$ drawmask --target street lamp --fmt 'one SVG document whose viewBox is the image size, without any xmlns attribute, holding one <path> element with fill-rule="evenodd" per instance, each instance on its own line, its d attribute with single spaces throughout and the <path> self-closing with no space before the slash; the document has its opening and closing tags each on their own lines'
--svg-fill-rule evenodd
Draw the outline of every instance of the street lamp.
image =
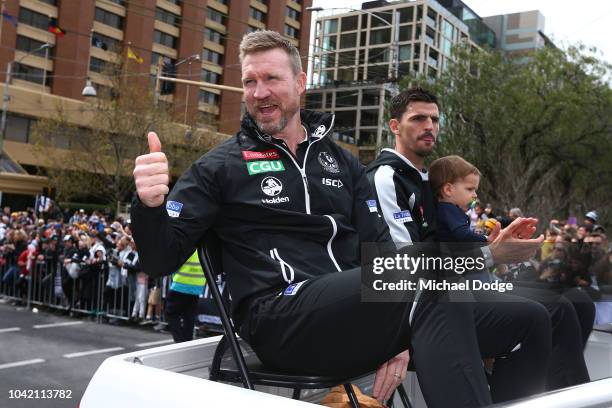
<svg viewBox="0 0 612 408">
<path fill-rule="evenodd" d="M 183 59 L 175 64 L 176 68 L 184 63 L 188 63 L 188 77 L 191 78 L 191 66 L 193 61 L 200 61 L 200 54 L 194 54 L 190 56 Z M 186 90 L 185 102 L 184 117 L 184 123 L 187 124 L 187 113 L 188 103 L 190 92 L 190 85 L 186 85 L 187 89 Z"/>
<path fill-rule="evenodd" d="M 3 95 L 2 114 L 0 124 L 0 158 L 3 153 L 3 143 L 6 135 L 7 117 L 7 113 L 9 101 L 10 101 L 9 88 L 12 77 L 12 68 L 15 63 L 19 63 L 29 56 L 44 49 L 47 53 L 49 48 L 50 48 L 54 45 L 47 43 L 29 51 L 16 61 L 11 61 L 7 63 L 5 81 Z M 43 87 L 44 85 L 45 77 L 43 77 Z M 46 73 L 46 67 L 43 71 Z"/>
<path fill-rule="evenodd" d="M 93 87 L 92 82 L 89 78 L 87 78 L 85 87 L 83 88 L 82 92 L 82 96 L 87 97 L 96 97 L 97 95 L 96 89 Z"/>
</svg>

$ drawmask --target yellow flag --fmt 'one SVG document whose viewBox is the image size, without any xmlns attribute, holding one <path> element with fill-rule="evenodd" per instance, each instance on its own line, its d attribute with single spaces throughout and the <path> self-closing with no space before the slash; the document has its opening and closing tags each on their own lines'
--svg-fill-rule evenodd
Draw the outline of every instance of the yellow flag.
<svg viewBox="0 0 612 408">
<path fill-rule="evenodd" d="M 132 47 L 128 47 L 127 53 L 127 57 L 134 60 L 139 64 L 143 63 L 144 62 L 143 58 L 139 57 L 136 53 L 135 54 L 131 48 Z"/>
</svg>

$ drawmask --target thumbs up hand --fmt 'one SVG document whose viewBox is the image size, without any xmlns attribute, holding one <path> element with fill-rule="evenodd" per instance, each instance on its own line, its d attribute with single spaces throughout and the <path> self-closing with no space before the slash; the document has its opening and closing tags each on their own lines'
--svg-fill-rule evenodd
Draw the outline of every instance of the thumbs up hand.
<svg viewBox="0 0 612 408">
<path fill-rule="evenodd" d="M 135 167 L 133 174 L 138 196 L 141 202 L 148 207 L 157 207 L 163 204 L 165 195 L 169 193 L 169 173 L 168 162 L 166 156 L 161 150 L 161 142 L 155 132 L 149 132 L 147 136 L 148 137 L 149 153 L 137 157 L 135 161 Z"/>
</svg>

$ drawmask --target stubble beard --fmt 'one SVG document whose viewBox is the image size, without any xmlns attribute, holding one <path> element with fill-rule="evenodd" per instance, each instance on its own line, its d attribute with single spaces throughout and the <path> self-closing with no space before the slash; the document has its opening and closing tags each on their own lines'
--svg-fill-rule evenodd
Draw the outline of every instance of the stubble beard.
<svg viewBox="0 0 612 408">
<path fill-rule="evenodd" d="M 256 125 L 257 123 L 258 128 L 268 135 L 272 136 L 283 131 L 289 123 L 289 118 L 294 116 L 299 110 L 299 103 L 295 106 L 285 107 L 279 104 L 278 107 L 280 111 L 280 118 L 278 122 L 263 122 L 258 120 L 254 114 Z"/>
</svg>

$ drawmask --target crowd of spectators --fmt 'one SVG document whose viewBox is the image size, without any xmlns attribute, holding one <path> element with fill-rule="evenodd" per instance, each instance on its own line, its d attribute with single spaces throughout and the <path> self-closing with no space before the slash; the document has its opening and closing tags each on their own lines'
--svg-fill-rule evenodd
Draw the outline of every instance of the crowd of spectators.
<svg viewBox="0 0 612 408">
<path fill-rule="evenodd" d="M 68 308 L 96 311 L 104 310 L 120 316 L 124 315 L 132 320 L 151 321 L 160 318 L 161 302 L 158 281 L 148 279 L 145 273 L 141 270 L 137 250 L 130 227 L 130 221 L 121 217 L 111 218 L 108 213 L 93 211 L 88 215 L 83 208 L 70 213 L 64 213 L 52 202 L 45 206 L 45 211 L 37 214 L 33 208 L 14 212 L 8 206 L 2 209 L 0 224 L 0 260 L 1 294 L 11 294 L 15 298 L 33 297 L 40 293 L 49 294 L 44 301 L 60 303 Z"/>
<path fill-rule="evenodd" d="M 605 228 L 598 223 L 599 217 L 596 211 L 588 211 L 580 223 L 574 216 L 563 221 L 554 219 L 545 224 L 545 240 L 541 248 L 531 261 L 518 264 L 504 265 L 495 269 L 497 277 L 506 281 L 518 280 L 523 281 L 545 282 L 561 288 L 579 287 L 589 294 L 593 301 L 610 300 L 607 296 L 612 296 L 612 248 L 605 232 Z M 505 214 L 496 216 L 491 205 L 481 206 L 478 202 L 469 213 L 472 227 L 477 232 L 484 231 L 487 219 L 496 219 L 503 227 L 509 224 L 514 218 L 525 216 L 520 208 L 512 208 Z M 597 323 L 612 323 L 612 314 L 606 313 L 603 317 L 599 315 Z"/>
</svg>

